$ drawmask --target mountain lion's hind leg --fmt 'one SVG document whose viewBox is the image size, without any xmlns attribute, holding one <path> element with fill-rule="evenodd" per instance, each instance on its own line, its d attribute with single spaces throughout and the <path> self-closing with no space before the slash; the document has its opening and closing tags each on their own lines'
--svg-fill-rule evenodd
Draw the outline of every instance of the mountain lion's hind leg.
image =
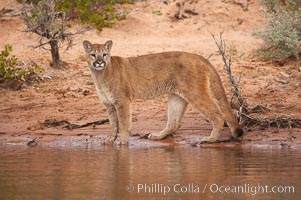
<svg viewBox="0 0 301 200">
<path fill-rule="evenodd" d="M 154 140 L 159 140 L 163 139 L 169 135 L 170 135 L 176 131 L 180 126 L 181 120 L 184 113 L 188 104 L 186 100 L 175 94 L 170 94 L 168 98 L 168 119 L 166 127 L 161 131 L 152 133 L 148 136 L 149 139 Z"/>
</svg>

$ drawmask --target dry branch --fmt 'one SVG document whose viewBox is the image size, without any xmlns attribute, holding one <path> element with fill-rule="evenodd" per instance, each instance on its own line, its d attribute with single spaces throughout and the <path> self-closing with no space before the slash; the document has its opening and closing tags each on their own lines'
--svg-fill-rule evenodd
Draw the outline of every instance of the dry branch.
<svg viewBox="0 0 301 200">
<path fill-rule="evenodd" d="M 272 127 L 277 128 L 301 128 L 301 120 L 299 119 L 289 117 L 285 116 L 280 116 L 272 118 L 262 118 L 246 116 L 247 120 L 246 120 L 242 122 L 242 126 L 246 128 L 252 128 L 257 127 L 264 128 L 268 128 Z"/>
<path fill-rule="evenodd" d="M 49 128 L 50 127 L 64 126 L 62 127 L 70 130 L 74 129 L 81 128 L 89 126 L 101 125 L 109 122 L 109 119 L 104 119 L 97 121 L 90 122 L 83 124 L 73 124 L 66 120 L 56 121 L 58 120 L 53 119 L 49 119 L 42 122 L 42 126 L 43 125 Z"/>
<path fill-rule="evenodd" d="M 109 122 L 109 119 L 104 119 L 102 120 L 91 122 L 86 123 L 81 125 L 75 124 L 71 124 L 71 123 L 63 127 L 64 128 L 71 130 L 74 129 L 81 128 L 89 126 L 101 125 Z"/>
<path fill-rule="evenodd" d="M 18 16 L 18 14 L 14 14 L 13 12 L 15 11 L 13 9 L 9 9 L 3 8 L 0 10 L 0 17 L 9 17 Z"/>
<path fill-rule="evenodd" d="M 279 128 L 301 128 L 301 120 L 294 118 L 286 116 L 281 116 L 270 118 L 262 118 L 251 116 L 252 113 L 262 113 L 270 110 L 264 106 L 260 105 L 257 105 L 251 109 L 248 105 L 246 101 L 243 97 L 239 89 L 239 84 L 232 72 L 231 66 L 232 62 L 232 55 L 227 55 L 226 48 L 226 44 L 223 38 L 223 33 L 220 33 L 218 39 L 211 33 L 214 40 L 224 63 L 224 68 L 228 75 L 232 88 L 234 94 L 233 95 L 237 100 L 239 104 L 239 112 L 237 113 L 237 117 L 241 126 L 245 128 L 255 128 L 253 127 L 268 128 L 272 127 Z"/>
<path fill-rule="evenodd" d="M 232 3 L 241 7 L 243 11 L 248 11 L 248 8 L 250 4 L 250 0 L 247 0 L 246 4 L 241 3 L 241 2 L 235 1 Z"/>
<path fill-rule="evenodd" d="M 184 15 L 184 7 L 185 3 L 184 2 L 180 2 L 176 4 L 179 8 L 179 10 L 177 14 L 174 16 L 178 19 L 188 18 Z"/>
<path fill-rule="evenodd" d="M 71 32 L 66 29 L 66 25 L 68 20 L 69 20 L 63 12 L 56 10 L 55 5 L 56 0 L 42 0 L 36 5 L 28 5 L 24 3 L 21 12 L 21 18 L 24 22 L 27 27 L 23 32 L 36 34 L 39 36 L 38 43 L 34 48 L 38 48 L 43 47 L 46 45 L 50 45 L 50 49 L 52 57 L 52 66 L 56 68 L 60 68 L 62 63 L 60 59 L 59 50 L 59 43 L 64 42 L 66 43 L 66 50 L 73 46 L 73 36 L 84 33 L 88 29 L 84 26 L 75 32 Z"/>
<path fill-rule="evenodd" d="M 223 38 L 223 34 L 222 31 L 219 35 L 219 38 L 216 38 L 214 34 L 210 33 L 213 38 L 221 56 L 224 63 L 224 68 L 228 75 L 230 83 L 231 83 L 233 89 L 234 95 L 236 98 L 239 104 L 239 111 L 238 115 L 239 121 L 242 121 L 244 117 L 245 116 L 240 114 L 242 113 L 248 113 L 247 104 L 244 98 L 243 98 L 239 89 L 239 85 L 237 80 L 234 76 L 232 72 L 232 67 L 231 69 L 232 61 L 232 56 L 230 51 L 230 55 L 227 55 L 226 52 L 226 44 Z"/>
</svg>

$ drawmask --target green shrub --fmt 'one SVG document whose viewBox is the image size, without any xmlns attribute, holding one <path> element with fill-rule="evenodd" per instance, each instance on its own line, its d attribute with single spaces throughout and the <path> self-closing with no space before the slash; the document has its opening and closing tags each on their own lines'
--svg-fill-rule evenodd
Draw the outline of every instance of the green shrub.
<svg viewBox="0 0 301 200">
<path fill-rule="evenodd" d="M 42 0 L 17 0 L 18 3 L 24 3 L 22 2 L 27 3 L 31 3 L 35 5 L 39 4 L 37 3 L 41 1 Z"/>
<path fill-rule="evenodd" d="M 275 1 L 269 0 L 262 1 L 266 4 L 268 9 L 266 17 L 266 25 L 264 30 L 258 30 L 254 32 L 255 37 L 260 38 L 264 41 L 264 43 L 260 50 L 266 58 L 272 59 L 277 58 L 281 59 L 293 57 L 298 58 L 301 51 L 300 44 L 301 46 L 301 9 L 299 6 L 296 10 L 296 6 L 299 5 L 296 0 L 285 1 L 277 0 Z"/>
<path fill-rule="evenodd" d="M 268 10 L 268 12 L 276 12 L 279 7 L 284 7 L 289 10 L 296 10 L 301 7 L 301 0 L 261 0 L 261 3 L 265 4 Z"/>
<path fill-rule="evenodd" d="M 100 31 L 103 27 L 111 27 L 115 23 L 120 20 L 124 19 L 126 15 L 126 11 L 118 12 L 115 7 L 115 4 L 131 3 L 133 0 L 71 0 L 73 1 L 67 0 L 56 0 L 56 8 L 61 11 L 65 13 L 72 19 L 76 18 L 81 20 L 82 23 L 90 25 L 94 27 Z M 32 3 L 36 5 L 40 0 L 26 0 L 27 3 Z M 19 2 L 23 2 L 23 0 L 18 0 Z"/>
<path fill-rule="evenodd" d="M 126 12 L 117 13 L 114 5 L 117 3 L 130 3 L 132 0 L 85 0 L 87 1 L 79 0 L 70 1 L 66 0 L 58 0 L 56 4 L 57 8 L 65 13 L 72 18 L 76 18 L 80 19 L 82 23 L 88 24 L 94 27 L 100 31 L 103 27 L 110 27 L 119 20 L 125 19 Z"/>
<path fill-rule="evenodd" d="M 26 66 L 19 65 L 20 62 L 18 60 L 15 56 L 11 56 L 10 54 L 12 51 L 12 47 L 10 44 L 6 44 L 0 54 L 0 82 L 7 81 L 16 80 L 25 81 L 29 81 L 36 80 L 37 78 L 37 73 L 42 73 L 44 69 L 40 66 L 34 63 L 29 66 L 30 67 Z"/>
</svg>

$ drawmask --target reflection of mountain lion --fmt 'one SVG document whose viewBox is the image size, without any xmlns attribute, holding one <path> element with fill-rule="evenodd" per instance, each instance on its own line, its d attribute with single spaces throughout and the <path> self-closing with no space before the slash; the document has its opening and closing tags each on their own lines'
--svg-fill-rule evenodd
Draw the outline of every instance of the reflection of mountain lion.
<svg viewBox="0 0 301 200">
<path fill-rule="evenodd" d="M 124 144 L 128 142 L 131 126 L 131 119 L 130 102 L 136 98 L 151 98 L 156 97 L 162 94 L 168 94 L 168 121 L 165 129 L 160 132 L 150 133 L 149 138 L 153 140 L 160 140 L 173 133 L 180 127 L 180 122 L 188 103 L 190 103 L 209 118 L 213 125 L 213 129 L 209 137 L 202 139 L 205 141 L 213 142 L 217 140 L 223 127 L 225 120 L 231 130 L 233 136 L 237 137 L 241 136 L 243 132 L 240 128 L 231 110 L 219 77 L 217 73 L 210 63 L 201 56 L 189 53 L 181 52 L 169 52 L 152 54 L 136 57 L 124 58 L 116 56 L 110 56 L 110 52 L 113 42 L 108 40 L 105 44 L 92 44 L 88 41 L 84 41 L 83 45 L 86 52 L 86 58 L 91 71 L 98 95 L 103 102 L 107 109 L 113 134 L 112 138 L 115 142 Z M 120 137 L 117 137 L 117 133 L 120 133 Z"/>
</svg>

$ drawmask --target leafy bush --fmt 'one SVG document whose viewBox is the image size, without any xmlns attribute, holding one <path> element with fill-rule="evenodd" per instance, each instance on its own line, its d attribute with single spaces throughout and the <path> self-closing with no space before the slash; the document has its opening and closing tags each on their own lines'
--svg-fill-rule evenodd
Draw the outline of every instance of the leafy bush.
<svg viewBox="0 0 301 200">
<path fill-rule="evenodd" d="M 37 5 L 39 1 L 42 1 L 40 0 L 17 0 L 17 2 L 22 3 L 31 3 L 35 5 Z"/>
<path fill-rule="evenodd" d="M 71 0 L 73 1 L 67 0 L 56 0 L 56 8 L 61 11 L 67 14 L 68 17 L 72 18 L 76 18 L 80 19 L 82 23 L 91 25 L 100 31 L 104 27 L 110 27 L 119 20 L 124 19 L 126 15 L 125 11 L 120 12 L 115 9 L 115 4 L 131 3 L 133 0 Z M 31 3 L 36 4 L 41 0 L 25 0 Z M 19 0 L 17 1 L 21 2 L 24 0 Z"/>
<path fill-rule="evenodd" d="M 7 43 L 4 47 L 4 50 L 1 51 L 0 56 L 0 81 L 9 79 L 7 80 L 13 79 L 20 76 L 25 75 L 26 72 L 22 71 L 23 72 L 16 72 L 17 58 L 14 56 L 9 56 L 9 55 L 12 50 L 12 46 L 8 44 Z"/>
<path fill-rule="evenodd" d="M 100 30 L 104 27 L 110 27 L 119 20 L 125 19 L 125 12 L 118 13 L 116 10 L 114 5 L 117 3 L 130 3 L 132 0 L 85 0 L 87 1 L 77 0 L 72 1 L 64 0 L 57 0 L 57 7 L 71 17 L 80 19 L 84 23 L 91 25 Z"/>
<path fill-rule="evenodd" d="M 261 0 L 261 3 L 265 4 L 267 7 L 269 12 L 276 12 L 277 8 L 280 6 L 284 7 L 289 10 L 295 10 L 301 7 L 301 0 Z"/>
<path fill-rule="evenodd" d="M 37 73 L 41 73 L 43 72 L 43 68 L 35 63 L 30 66 L 23 66 L 18 64 L 20 63 L 18 60 L 15 56 L 11 56 L 10 54 L 12 51 L 12 47 L 10 44 L 6 44 L 0 54 L 0 82 L 7 81 L 15 80 L 26 81 L 31 81 L 35 79 L 36 81 L 37 77 Z"/>
<path fill-rule="evenodd" d="M 282 59 L 291 57 L 298 58 L 301 51 L 301 9 L 299 6 L 298 2 L 301 2 L 301 0 L 294 0 L 284 1 L 278 0 L 274 1 L 270 0 L 262 0 L 267 5 L 268 11 L 266 19 L 266 26 L 264 30 L 260 30 L 255 32 L 254 34 L 257 38 L 261 38 L 264 42 L 263 46 L 260 49 L 264 56 L 271 59 L 276 58 Z"/>
</svg>

